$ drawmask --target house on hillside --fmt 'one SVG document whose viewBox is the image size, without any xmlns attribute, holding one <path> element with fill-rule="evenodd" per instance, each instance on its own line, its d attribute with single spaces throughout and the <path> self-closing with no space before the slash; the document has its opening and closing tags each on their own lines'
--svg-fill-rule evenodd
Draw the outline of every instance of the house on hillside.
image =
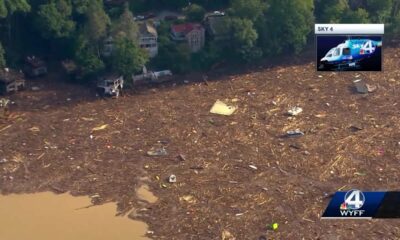
<svg viewBox="0 0 400 240">
<path fill-rule="evenodd" d="M 147 22 L 143 22 L 139 24 L 139 46 L 144 49 L 148 51 L 150 57 L 155 57 L 158 53 L 158 45 L 157 40 L 158 42 L 158 36 L 157 31 L 153 25 L 151 23 Z"/>
<path fill-rule="evenodd" d="M 185 24 L 172 25 L 171 28 L 171 37 L 174 41 L 178 41 L 185 42 L 187 43 L 192 52 L 197 52 L 201 50 L 204 46 L 205 42 L 205 30 L 203 26 L 201 24 L 197 23 L 183 23 Z"/>
<path fill-rule="evenodd" d="M 157 31 L 153 25 L 154 24 L 152 24 L 148 22 L 140 22 L 139 25 L 138 37 L 137 42 L 140 47 L 140 48 L 145 49 L 148 51 L 150 57 L 155 57 L 158 53 L 158 36 Z M 110 36 L 105 39 L 102 50 L 102 55 L 106 57 L 110 57 L 113 53 L 114 47 L 115 42 L 113 37 L 111 36 Z"/>
</svg>

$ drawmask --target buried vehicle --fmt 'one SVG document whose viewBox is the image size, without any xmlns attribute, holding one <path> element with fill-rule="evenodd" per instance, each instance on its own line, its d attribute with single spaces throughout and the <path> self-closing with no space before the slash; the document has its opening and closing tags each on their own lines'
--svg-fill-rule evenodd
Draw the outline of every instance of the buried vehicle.
<svg viewBox="0 0 400 240">
<path fill-rule="evenodd" d="M 24 72 L 27 77 L 33 78 L 42 76 L 47 74 L 47 67 L 45 62 L 39 58 L 35 56 L 29 56 L 25 58 L 25 61 Z"/>
<path fill-rule="evenodd" d="M 25 85 L 25 80 L 22 73 L 10 70 L 7 68 L 3 69 L 5 70 L 0 70 L 0 94 L 6 94 L 10 92 L 16 92 L 21 90 L 24 89 Z"/>
<path fill-rule="evenodd" d="M 114 96 L 118 97 L 122 92 L 123 84 L 124 86 L 124 81 L 123 76 L 117 75 L 107 75 L 102 77 L 101 77 L 97 83 L 97 93 L 101 96 Z"/>
<path fill-rule="evenodd" d="M 148 71 L 145 66 L 144 68 L 143 66 L 142 73 L 137 74 L 132 76 L 133 85 L 137 85 L 151 83 L 161 83 L 166 82 L 172 80 L 173 73 L 169 70 L 155 71 Z"/>
</svg>

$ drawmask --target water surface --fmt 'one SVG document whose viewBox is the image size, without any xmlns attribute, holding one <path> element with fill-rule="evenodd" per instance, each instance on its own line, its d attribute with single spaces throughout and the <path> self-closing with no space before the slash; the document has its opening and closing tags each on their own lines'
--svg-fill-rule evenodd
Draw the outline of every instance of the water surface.
<svg viewBox="0 0 400 240">
<path fill-rule="evenodd" d="M 28 194 L 16 195 L 18 194 L 6 195 L 0 195 L 0 240 L 76 240 L 80 239 L 85 240 L 150 240 L 144 236 L 147 230 L 147 225 L 139 221 L 134 221 L 126 217 L 116 217 L 116 203 L 110 203 L 86 208 L 91 205 L 90 198 L 86 197 L 74 197 L 68 194 L 58 195 L 46 192 L 47 193 Z"/>
</svg>

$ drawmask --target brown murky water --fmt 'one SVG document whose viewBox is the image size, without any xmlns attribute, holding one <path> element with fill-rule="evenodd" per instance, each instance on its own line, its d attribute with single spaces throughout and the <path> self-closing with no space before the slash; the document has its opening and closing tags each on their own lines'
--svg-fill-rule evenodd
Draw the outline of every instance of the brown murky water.
<svg viewBox="0 0 400 240">
<path fill-rule="evenodd" d="M 116 217 L 116 207 L 115 203 L 108 203 L 103 205 L 86 208 L 84 207 L 91 205 L 89 197 L 74 197 L 68 194 L 56 195 L 52 193 L 39 193 L 37 194 L 9 195 L 6 196 L 0 195 L 0 240 L 74 240 L 78 239 L 91 240 L 149 240 L 149 238 L 143 237 L 147 230 L 147 225 L 139 221 L 134 221 L 126 217 Z"/>
<path fill-rule="evenodd" d="M 153 195 L 153 194 L 149 189 L 148 185 L 143 185 L 139 188 L 138 188 L 136 192 L 139 199 L 146 201 L 150 203 L 155 203 L 157 201 L 157 197 Z"/>
</svg>

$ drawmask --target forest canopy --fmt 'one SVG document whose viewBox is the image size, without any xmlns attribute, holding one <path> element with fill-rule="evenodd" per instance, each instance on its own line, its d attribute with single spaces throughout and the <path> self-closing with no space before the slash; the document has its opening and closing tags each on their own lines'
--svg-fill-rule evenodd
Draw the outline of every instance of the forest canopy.
<svg viewBox="0 0 400 240">
<path fill-rule="evenodd" d="M 25 56 L 32 54 L 56 61 L 70 58 L 78 64 L 82 74 L 88 78 L 104 71 L 116 71 L 127 76 L 147 64 L 157 67 L 169 68 L 176 72 L 206 69 L 221 61 L 248 62 L 283 54 L 299 54 L 305 49 L 312 38 L 313 23 L 386 23 L 386 33 L 393 38 L 400 38 L 400 1 L 396 0 L 221 0 L 217 1 L 211 0 L 103 0 L 0 0 L 0 67 L 18 67 Z M 226 35 L 222 40 L 207 38 L 205 46 L 200 52 L 192 53 L 185 48 L 174 43 L 169 37 L 169 28 L 172 23 L 193 22 L 203 23 L 206 14 L 215 11 L 224 12 L 224 19 L 221 23 Z M 154 59 L 150 59 L 147 53 L 140 48 L 137 39 L 139 28 L 134 16 L 162 11 L 162 9 L 182 13 L 186 18 L 172 21 L 160 21 L 158 28 L 158 54 Z M 112 38 L 115 42 L 113 56 L 106 57 L 102 53 L 105 40 Z"/>
</svg>

